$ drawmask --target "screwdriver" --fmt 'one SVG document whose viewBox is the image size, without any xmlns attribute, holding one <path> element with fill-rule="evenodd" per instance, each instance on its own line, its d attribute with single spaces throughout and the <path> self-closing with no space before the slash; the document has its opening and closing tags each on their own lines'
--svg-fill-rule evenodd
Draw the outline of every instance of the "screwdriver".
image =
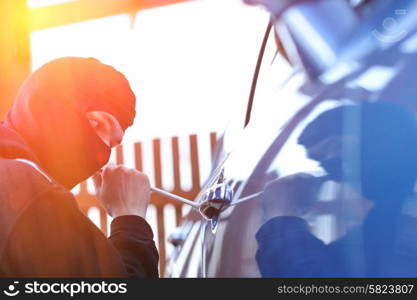
<svg viewBox="0 0 417 300">
<path fill-rule="evenodd" d="M 165 191 L 161 189 L 155 187 L 151 187 L 151 191 L 176 201 L 189 205 L 195 208 L 199 208 L 199 204 L 192 201 L 176 195 Z"/>
</svg>

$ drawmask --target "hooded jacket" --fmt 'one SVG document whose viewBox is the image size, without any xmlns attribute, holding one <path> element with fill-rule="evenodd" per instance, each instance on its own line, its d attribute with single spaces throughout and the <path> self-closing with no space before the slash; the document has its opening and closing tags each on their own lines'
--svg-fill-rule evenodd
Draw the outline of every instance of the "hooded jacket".
<svg viewBox="0 0 417 300">
<path fill-rule="evenodd" d="M 80 210 L 74 197 L 69 189 L 92 175 L 108 162 L 111 149 L 101 141 L 85 117 L 85 111 L 100 110 L 110 113 L 117 118 L 123 129 L 131 125 L 135 114 L 135 97 L 124 75 L 94 59 L 76 58 L 62 58 L 48 63 L 32 74 L 22 86 L 5 120 L 0 125 L 0 275 L 10 277 L 158 277 L 158 254 L 154 243 L 152 230 L 143 218 L 136 216 L 123 216 L 115 218 L 111 225 L 111 234 L 108 239 Z"/>
</svg>

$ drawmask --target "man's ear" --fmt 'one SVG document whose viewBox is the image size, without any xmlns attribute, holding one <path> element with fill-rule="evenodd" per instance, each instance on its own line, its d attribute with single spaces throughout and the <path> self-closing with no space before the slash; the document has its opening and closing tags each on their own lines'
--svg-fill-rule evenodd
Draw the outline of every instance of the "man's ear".
<svg viewBox="0 0 417 300">
<path fill-rule="evenodd" d="M 91 126 L 93 127 L 97 134 L 101 139 L 107 146 L 112 147 L 119 145 L 121 143 L 124 133 L 123 129 L 117 119 L 112 115 L 106 112 L 102 111 L 90 111 L 86 112 L 86 116 L 89 121 Z"/>
</svg>

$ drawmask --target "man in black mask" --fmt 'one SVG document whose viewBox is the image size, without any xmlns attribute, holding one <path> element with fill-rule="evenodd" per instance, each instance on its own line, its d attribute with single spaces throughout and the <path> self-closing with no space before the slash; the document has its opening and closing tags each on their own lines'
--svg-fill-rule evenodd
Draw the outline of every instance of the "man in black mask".
<svg viewBox="0 0 417 300">
<path fill-rule="evenodd" d="M 142 173 L 119 166 L 109 166 L 97 173 L 109 160 L 111 148 L 119 144 L 127 127 L 132 125 L 135 114 L 135 97 L 125 77 L 110 66 L 102 64 L 97 59 L 68 57 L 55 60 L 45 65 L 31 75 L 21 87 L 13 105 L 0 127 L 0 238 L 1 275 L 11 277 L 31 276 L 98 277 L 118 277 L 122 276 L 157 277 L 158 254 L 154 244 L 152 230 L 144 219 L 150 196 L 150 189 L 147 177 Z M 107 239 L 102 233 L 87 217 L 82 214 L 70 189 L 94 174 L 97 196 L 107 211 L 114 219 L 111 225 L 111 236 Z"/>
<path fill-rule="evenodd" d="M 267 214 L 267 221 L 256 234 L 259 246 L 256 258 L 262 275 L 268 277 L 364 277 L 417 276 L 417 254 L 414 249 L 417 244 L 416 220 L 402 213 L 406 201 L 413 193 L 417 175 L 417 124 L 414 116 L 403 108 L 393 103 L 385 102 L 365 102 L 334 108 L 321 114 L 305 128 L 297 141 L 306 148 L 308 157 L 320 163 L 327 175 L 326 179 L 349 185 L 367 201 L 371 203 L 365 211 L 363 222 L 353 227 L 344 235 L 327 245 L 310 232 L 310 226 L 302 217 L 311 206 L 318 193 L 317 179 L 306 174 L 297 174 L 271 182 L 264 191 L 263 200 Z M 346 200 L 343 206 L 336 212 L 343 215 L 353 203 Z"/>
</svg>

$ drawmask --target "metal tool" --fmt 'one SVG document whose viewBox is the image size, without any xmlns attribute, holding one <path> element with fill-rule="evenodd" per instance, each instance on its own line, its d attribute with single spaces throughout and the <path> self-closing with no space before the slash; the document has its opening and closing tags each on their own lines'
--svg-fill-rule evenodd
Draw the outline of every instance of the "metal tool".
<svg viewBox="0 0 417 300">
<path fill-rule="evenodd" d="M 155 187 L 151 187 L 151 191 L 158 194 L 171 199 L 191 206 L 194 208 L 198 209 L 203 216 L 204 217 L 209 220 L 214 218 L 218 216 L 220 212 L 230 206 L 233 206 L 261 196 L 263 193 L 263 191 L 259 192 L 243 197 L 232 202 L 233 195 L 233 191 L 224 183 L 220 183 L 209 189 L 206 193 L 204 199 L 201 203 L 197 203 L 193 201 L 187 199 Z M 321 184 L 330 179 L 331 178 L 327 175 L 323 176 L 319 176 L 310 178 L 308 179 L 316 182 L 316 184 Z"/>
<path fill-rule="evenodd" d="M 153 187 L 151 187 L 151 191 L 166 197 L 171 199 L 191 206 L 198 209 L 199 208 L 199 204 L 192 201 L 176 195 L 165 191 L 161 189 Z"/>
</svg>

